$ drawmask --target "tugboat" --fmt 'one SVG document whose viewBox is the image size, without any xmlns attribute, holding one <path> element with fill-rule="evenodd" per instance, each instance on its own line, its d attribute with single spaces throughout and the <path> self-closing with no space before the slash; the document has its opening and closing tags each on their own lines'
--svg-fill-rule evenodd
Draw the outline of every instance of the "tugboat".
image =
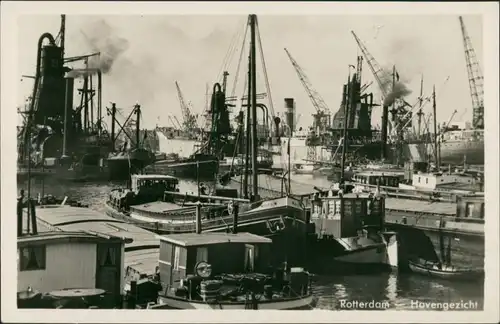
<svg viewBox="0 0 500 324">
<path fill-rule="evenodd" d="M 196 233 L 174 234 L 160 237 L 159 276 L 162 288 L 158 295 L 158 304 L 147 307 L 151 309 L 207 309 L 228 310 L 247 309 L 284 310 L 313 309 L 317 302 L 311 291 L 311 275 L 302 268 L 289 268 L 286 264 L 280 267 L 272 264 L 271 239 L 248 233 L 239 233 L 235 221 L 232 233 L 201 233 L 201 220 L 197 219 Z"/>
<path fill-rule="evenodd" d="M 379 195 L 361 195 L 353 193 L 344 193 L 340 190 L 335 193 L 330 191 L 328 197 L 322 192 L 323 198 L 318 193 L 312 202 L 311 213 L 311 220 L 314 224 L 314 234 L 311 239 L 311 248 L 313 255 L 314 271 L 361 273 L 380 271 L 388 271 L 398 267 L 398 245 L 395 232 L 385 231 L 384 224 L 385 215 L 384 198 Z"/>
</svg>

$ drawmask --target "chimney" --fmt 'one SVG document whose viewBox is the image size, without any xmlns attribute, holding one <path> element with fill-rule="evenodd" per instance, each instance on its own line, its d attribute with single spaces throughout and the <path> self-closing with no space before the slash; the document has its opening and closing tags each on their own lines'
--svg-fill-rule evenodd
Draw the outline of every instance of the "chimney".
<svg viewBox="0 0 500 324">
<path fill-rule="evenodd" d="M 20 237 L 23 235 L 23 205 L 24 195 L 24 191 L 25 190 L 21 189 L 20 194 L 17 201 L 17 216 L 18 220 L 17 221 L 18 225 L 17 232 L 17 236 Z"/>
<path fill-rule="evenodd" d="M 30 198 L 29 199 L 29 204 L 30 214 L 32 225 L 32 233 L 33 235 L 37 235 L 38 233 L 37 228 L 36 213 L 34 201 Z M 29 219 L 28 221 L 30 221 Z"/>
<path fill-rule="evenodd" d="M 234 204 L 233 209 L 233 234 L 239 233 L 238 232 L 238 220 L 239 206 L 238 204 Z"/>
<path fill-rule="evenodd" d="M 63 148 L 63 152 L 62 154 L 63 158 L 67 158 L 67 153 L 68 143 L 71 139 L 71 136 L 73 124 L 72 116 L 73 117 L 72 111 L 73 103 L 74 79 L 69 77 L 65 78 L 66 85 L 64 118 Z"/>
</svg>

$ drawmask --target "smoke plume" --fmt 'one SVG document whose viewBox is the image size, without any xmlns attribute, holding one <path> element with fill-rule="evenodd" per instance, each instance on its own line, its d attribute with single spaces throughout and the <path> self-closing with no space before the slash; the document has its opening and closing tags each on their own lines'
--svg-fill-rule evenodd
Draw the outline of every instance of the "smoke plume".
<svg viewBox="0 0 500 324">
<path fill-rule="evenodd" d="M 68 75 L 72 77 L 76 77 L 95 74 L 99 71 L 103 74 L 110 73 L 115 62 L 129 47 L 129 43 L 127 40 L 116 35 L 116 31 L 105 21 L 102 19 L 93 24 L 93 28 L 81 30 L 81 32 L 85 38 L 87 45 L 92 52 L 93 53 L 99 52 L 99 55 L 90 57 L 88 59 L 88 67 L 85 69 L 73 69 Z"/>
<path fill-rule="evenodd" d="M 391 106 L 397 99 L 401 99 L 407 96 L 413 92 L 407 87 L 407 86 L 399 77 L 396 71 L 396 75 L 393 80 L 392 73 L 385 73 L 382 79 L 382 85 L 384 89 L 387 94 L 384 99 L 383 106 Z"/>
</svg>

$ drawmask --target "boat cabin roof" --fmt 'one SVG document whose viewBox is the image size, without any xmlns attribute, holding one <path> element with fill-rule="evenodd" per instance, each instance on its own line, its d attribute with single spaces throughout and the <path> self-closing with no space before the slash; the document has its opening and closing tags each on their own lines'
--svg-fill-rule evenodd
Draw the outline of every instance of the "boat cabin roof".
<svg viewBox="0 0 500 324">
<path fill-rule="evenodd" d="M 39 233 L 42 231 L 56 231 L 63 232 L 88 231 L 103 234 L 109 236 L 123 237 L 132 240 L 132 242 L 126 242 L 125 250 L 152 248 L 158 248 L 159 244 L 154 233 L 153 233 L 120 220 L 115 219 L 100 212 L 89 208 L 55 205 L 48 205 L 43 207 L 37 206 L 36 211 L 37 221 L 44 225 L 42 228 L 38 227 Z"/>
<path fill-rule="evenodd" d="M 167 175 L 147 174 L 135 174 L 131 175 L 131 177 L 132 180 L 177 180 L 177 181 L 179 180 L 175 177 Z"/>
<path fill-rule="evenodd" d="M 387 177 L 399 177 L 404 176 L 404 172 L 392 171 L 360 171 L 362 172 L 357 172 L 353 175 L 356 176 L 362 176 L 367 177 L 374 176 L 378 177 L 382 176 Z"/>
<path fill-rule="evenodd" d="M 253 244 L 268 244 L 273 243 L 271 239 L 245 232 L 233 234 L 234 233 L 212 233 L 202 233 L 201 234 L 191 233 L 173 234 L 169 235 L 159 236 L 160 241 L 171 243 L 175 245 L 186 247 L 191 246 L 199 246 L 214 245 L 228 243 Z"/>
<path fill-rule="evenodd" d="M 94 233 L 86 231 L 73 231 L 69 232 L 63 231 L 50 231 L 46 232 L 42 232 L 35 235 L 29 235 L 18 237 L 17 241 L 18 247 L 41 244 L 54 244 L 72 242 L 87 243 L 91 243 L 120 242 L 131 242 L 131 240 L 125 238 L 97 233 Z"/>
<path fill-rule="evenodd" d="M 351 193 L 343 193 L 342 195 L 342 199 L 370 199 L 375 197 L 374 193 L 372 194 L 364 192 L 355 193 L 349 192 Z M 326 196 L 320 197 L 324 199 L 340 200 L 341 198 L 339 195 L 339 189 L 334 189 L 336 190 L 332 190 L 327 193 L 328 195 Z M 379 197 L 383 198 L 382 196 Z"/>
</svg>

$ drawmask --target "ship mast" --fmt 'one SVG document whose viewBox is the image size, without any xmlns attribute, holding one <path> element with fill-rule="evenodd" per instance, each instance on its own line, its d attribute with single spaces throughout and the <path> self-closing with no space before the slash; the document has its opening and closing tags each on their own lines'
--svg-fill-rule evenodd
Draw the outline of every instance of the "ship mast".
<svg viewBox="0 0 500 324">
<path fill-rule="evenodd" d="M 345 96 L 344 115 L 342 142 L 341 168 L 340 179 L 340 184 L 344 184 L 345 161 L 345 157 L 348 143 L 347 142 L 347 138 L 348 126 L 347 124 L 349 120 L 349 110 L 351 106 L 350 104 L 351 86 L 351 65 L 349 65 L 349 71 Z"/>
<path fill-rule="evenodd" d="M 258 198 L 258 176 L 257 153 L 257 113 L 256 80 L 256 52 L 255 41 L 256 37 L 255 28 L 257 17 L 253 14 L 249 16 L 250 29 L 251 33 L 250 52 L 250 68 L 251 73 L 249 82 L 251 83 L 251 93 L 248 95 L 251 96 L 251 129 L 252 141 L 251 145 L 252 163 L 252 194 L 254 199 L 257 200 Z"/>
<path fill-rule="evenodd" d="M 420 94 L 418 104 L 419 102 L 419 109 L 417 113 L 418 117 L 417 132 L 417 139 L 420 140 L 421 132 L 422 115 L 423 115 L 422 109 L 423 103 L 423 84 L 424 78 L 423 80 L 423 75 L 422 73 L 420 84 Z"/>
<path fill-rule="evenodd" d="M 435 86 L 433 86 L 433 92 L 432 96 L 433 104 L 433 114 L 434 134 L 434 158 L 436 165 L 437 169 L 438 167 L 439 169 L 440 165 L 438 150 L 438 140 L 437 125 L 436 106 L 436 99 Z"/>
<path fill-rule="evenodd" d="M 245 169 L 243 183 L 243 190 L 244 198 L 248 200 L 248 182 L 249 166 L 250 146 L 251 144 L 250 140 L 251 136 L 250 127 L 251 96 L 251 85 L 252 87 L 251 78 L 251 54 L 249 54 L 248 69 L 248 91 L 247 98 L 246 119 L 246 123 L 245 146 Z"/>
</svg>

